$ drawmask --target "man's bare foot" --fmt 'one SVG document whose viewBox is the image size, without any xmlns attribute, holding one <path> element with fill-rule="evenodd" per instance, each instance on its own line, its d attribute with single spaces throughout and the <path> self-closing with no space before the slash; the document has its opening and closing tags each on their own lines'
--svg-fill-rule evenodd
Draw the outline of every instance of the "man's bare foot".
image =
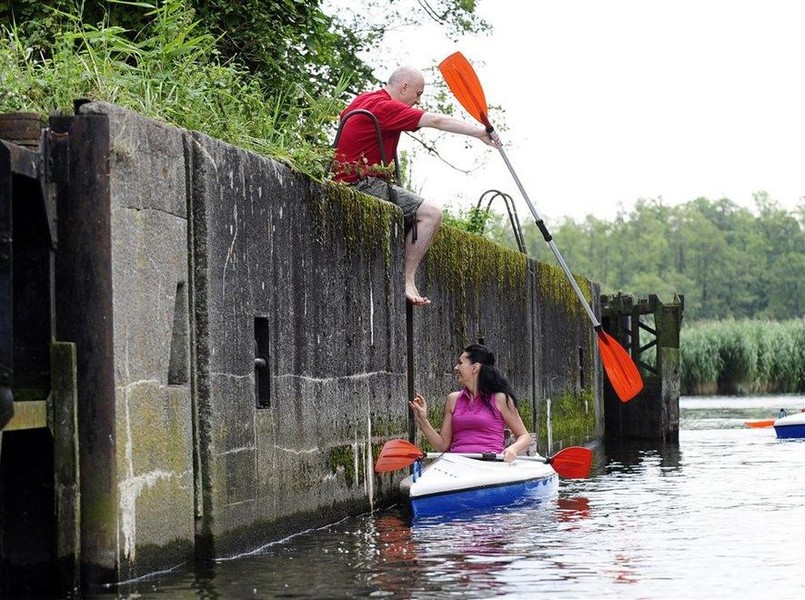
<svg viewBox="0 0 805 600">
<path fill-rule="evenodd" d="M 406 293 L 406 298 L 408 302 L 415 306 L 422 306 L 430 304 L 432 302 L 426 297 L 422 296 L 416 291 L 411 292 L 407 290 Z"/>
</svg>

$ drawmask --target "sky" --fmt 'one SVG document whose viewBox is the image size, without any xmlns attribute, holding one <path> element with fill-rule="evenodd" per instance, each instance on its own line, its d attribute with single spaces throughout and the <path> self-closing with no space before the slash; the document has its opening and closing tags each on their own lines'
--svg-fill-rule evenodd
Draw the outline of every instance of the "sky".
<svg viewBox="0 0 805 600">
<path fill-rule="evenodd" d="M 370 60 L 382 80 L 387 79 L 392 64 L 409 64 L 426 71 L 454 51 L 461 51 L 474 66 L 491 108 L 490 121 L 497 126 L 509 159 L 538 213 L 547 221 L 567 217 L 580 220 L 589 215 L 608 220 L 630 210 L 638 199 L 661 199 L 665 205 L 678 205 L 702 196 L 712 200 L 725 198 L 753 210 L 753 193 L 765 192 L 787 211 L 803 205 L 805 181 L 805 2 L 788 0 L 479 0 L 477 12 L 494 27 L 490 35 L 450 41 L 435 25 L 395 31 L 386 37 L 386 52 Z M 523 223 L 530 215 L 500 154 L 475 139 L 441 140 L 443 157 L 470 174 L 459 172 L 423 153 L 417 143 L 404 137 L 399 148 L 414 153 L 412 164 L 413 187 L 422 195 L 454 210 L 475 206 L 485 190 L 496 189 L 513 196 Z M 426 86 L 441 74 L 427 71 L 425 97 L 433 88 Z M 457 116 L 472 120 L 462 109 Z"/>
</svg>

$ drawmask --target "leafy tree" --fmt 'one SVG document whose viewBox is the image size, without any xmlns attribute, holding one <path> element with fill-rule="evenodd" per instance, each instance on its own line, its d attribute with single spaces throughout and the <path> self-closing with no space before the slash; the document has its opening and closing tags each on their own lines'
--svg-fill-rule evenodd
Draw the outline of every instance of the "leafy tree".
<svg viewBox="0 0 805 600">
<path fill-rule="evenodd" d="M 581 221 L 566 219 L 550 230 L 567 263 L 573 271 L 601 283 L 603 292 L 625 291 L 644 297 L 653 292 L 666 299 L 676 294 L 686 295 L 686 319 L 766 318 L 787 319 L 805 316 L 805 222 L 802 207 L 792 212 L 783 210 L 763 192 L 756 195 L 757 215 L 724 198 L 714 201 L 699 197 L 681 206 L 667 207 L 659 200 L 638 200 L 631 211 L 619 214 L 613 221 L 602 221 L 590 216 Z M 523 228 L 529 255 L 546 262 L 555 260 L 535 225 L 528 223 Z M 507 220 L 500 216 L 493 220 L 485 235 L 513 247 L 512 237 L 507 234 Z"/>
<path fill-rule="evenodd" d="M 38 0 L 0 0 L 0 25 L 13 26 L 33 49 L 33 53 L 46 59 L 52 55 L 53 34 L 69 15 L 79 15 L 82 23 L 117 28 L 118 37 L 134 43 L 151 21 L 154 13 L 162 11 L 189 12 L 191 20 L 200 22 L 198 29 L 215 37 L 215 52 L 222 64 L 245 69 L 270 101 L 276 113 L 275 121 L 293 129 L 289 137 L 327 147 L 333 136 L 339 107 L 334 108 L 327 125 L 319 120 L 311 124 L 294 119 L 309 106 L 332 99 L 344 102 L 358 91 L 377 83 L 372 66 L 363 59 L 377 51 L 386 32 L 394 28 L 433 22 L 450 35 L 487 30 L 489 26 L 475 15 L 476 2 L 472 0 L 393 0 L 389 2 L 371 1 L 358 3 L 326 0 L 163 0 L 52 0 L 46 3 Z M 435 152 L 434 143 L 422 143 L 429 151 Z"/>
</svg>

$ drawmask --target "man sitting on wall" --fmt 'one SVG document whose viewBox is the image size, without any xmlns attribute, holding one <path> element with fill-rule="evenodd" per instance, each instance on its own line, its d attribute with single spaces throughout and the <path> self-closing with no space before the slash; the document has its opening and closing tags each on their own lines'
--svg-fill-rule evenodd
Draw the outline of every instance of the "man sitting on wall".
<svg viewBox="0 0 805 600">
<path fill-rule="evenodd" d="M 382 165 L 382 158 L 373 121 L 368 116 L 358 115 L 350 118 L 344 123 L 336 150 L 334 179 L 348 184 L 363 192 L 395 203 L 404 211 L 406 236 L 405 257 L 405 287 L 407 300 L 414 305 L 426 305 L 431 301 L 420 293 L 415 283 L 416 271 L 442 221 L 442 212 L 439 207 L 411 192 L 392 183 L 391 167 Z M 394 161 L 401 132 L 427 127 L 478 138 L 488 145 L 497 146 L 498 142 L 483 128 L 445 115 L 427 112 L 416 107 L 424 90 L 424 75 L 412 67 L 403 66 L 395 69 L 384 89 L 359 94 L 341 114 L 342 119 L 351 112 L 360 109 L 367 110 L 377 118 L 381 131 L 385 156 L 390 161 Z"/>
</svg>

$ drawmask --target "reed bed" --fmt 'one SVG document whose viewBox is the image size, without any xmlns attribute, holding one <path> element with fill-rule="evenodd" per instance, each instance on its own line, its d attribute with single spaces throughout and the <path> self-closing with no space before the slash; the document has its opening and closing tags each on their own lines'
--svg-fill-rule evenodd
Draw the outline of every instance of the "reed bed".
<svg viewBox="0 0 805 600">
<path fill-rule="evenodd" d="M 709 394 L 805 393 L 805 320 L 794 319 L 785 321 L 732 320 L 699 322 L 682 327 L 680 344 L 680 373 L 682 393 L 686 395 Z"/>
</svg>

